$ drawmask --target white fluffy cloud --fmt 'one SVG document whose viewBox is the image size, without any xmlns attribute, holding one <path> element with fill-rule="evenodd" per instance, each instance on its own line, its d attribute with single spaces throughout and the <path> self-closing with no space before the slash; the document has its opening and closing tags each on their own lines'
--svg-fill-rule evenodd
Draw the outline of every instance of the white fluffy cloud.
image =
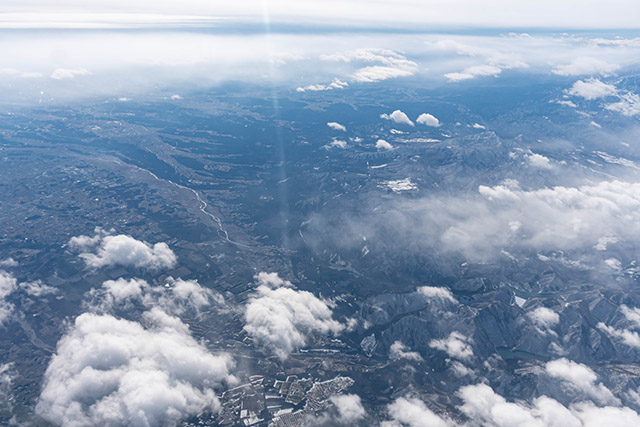
<svg viewBox="0 0 640 427">
<path fill-rule="evenodd" d="M 368 83 L 381 81 L 394 78 L 411 76 L 415 71 L 411 69 L 403 69 L 386 66 L 368 66 L 357 70 L 354 72 L 353 77 L 355 81 Z"/>
<path fill-rule="evenodd" d="M 611 336 L 620 340 L 626 345 L 631 347 L 640 348 L 640 336 L 638 332 L 627 329 L 617 329 L 602 322 L 599 322 L 597 327 L 602 330 Z"/>
<path fill-rule="evenodd" d="M 539 307 L 534 310 L 526 314 L 532 321 L 541 332 L 546 332 L 558 324 L 559 320 L 559 315 L 551 309 L 544 307 Z"/>
<path fill-rule="evenodd" d="M 56 68 L 52 73 L 50 78 L 58 80 L 68 79 L 72 79 L 78 76 L 88 75 L 92 73 L 83 68 L 72 69 L 64 68 Z"/>
<path fill-rule="evenodd" d="M 43 388 L 35 412 L 52 422 L 72 427 L 94 425 L 171 426 L 184 418 L 207 410 L 216 411 L 221 406 L 213 390 L 225 383 L 235 383 L 235 378 L 229 373 L 234 364 L 228 354 L 213 355 L 190 336 L 187 325 L 156 308 L 144 314 L 144 324 L 116 318 L 110 315 L 82 314 L 58 343 L 56 352 L 46 370 Z"/>
<path fill-rule="evenodd" d="M 408 397 L 399 397 L 387 407 L 391 420 L 382 423 L 382 427 L 406 426 L 411 427 L 434 426 L 449 427 L 460 426 L 471 427 L 484 426 L 507 427 L 594 427 L 605 425 L 620 427 L 640 424 L 640 415 L 628 407 L 621 407 L 616 403 L 606 406 L 587 400 L 579 401 L 568 406 L 546 396 L 536 397 L 530 402 L 519 401 L 510 403 L 486 384 L 462 386 L 456 393 L 463 403 L 457 408 L 468 418 L 466 422 L 460 423 L 435 413 L 420 399 Z M 586 387 L 592 386 L 593 382 L 587 382 Z"/>
<path fill-rule="evenodd" d="M 593 247 L 603 235 L 621 238 L 640 231 L 635 225 L 636 208 L 640 205 L 640 184 L 614 181 L 573 188 L 569 187 L 558 187 L 527 191 L 522 190 L 513 183 L 491 187 L 480 186 L 479 191 L 487 200 L 494 215 L 497 211 L 497 218 L 503 215 L 504 229 L 511 231 L 508 225 L 516 220 L 520 225 L 514 233 L 531 233 L 520 242 L 542 249 L 569 249 L 584 245 Z M 446 231 L 455 239 L 462 238 L 457 232 L 470 232 L 469 226 L 479 218 L 466 224 L 454 226 Z M 515 203 L 522 215 L 515 214 Z"/>
<path fill-rule="evenodd" d="M 560 359 L 548 362 L 545 366 L 546 373 L 552 377 L 557 378 L 570 385 L 573 389 L 582 393 L 588 398 L 600 404 L 608 404 L 619 405 L 620 401 L 601 383 L 596 383 L 598 379 L 597 375 L 587 366 L 565 359 Z"/>
<path fill-rule="evenodd" d="M 367 49 L 359 49 L 347 52 L 330 55 L 324 55 L 320 58 L 325 61 L 339 62 L 361 64 L 372 63 L 376 65 L 367 65 L 356 70 L 352 75 L 354 81 L 365 83 L 376 82 L 393 78 L 411 76 L 418 70 L 418 65 L 414 62 L 409 60 L 403 55 L 391 50 L 369 48 Z"/>
<path fill-rule="evenodd" d="M 15 377 L 15 374 L 12 363 L 6 363 L 4 364 L 0 364 L 0 417 L 13 412 L 13 403 L 12 384 Z"/>
<path fill-rule="evenodd" d="M 331 90 L 338 89 L 343 89 L 348 87 L 348 83 L 339 79 L 335 78 L 331 83 L 327 84 L 314 84 L 302 87 L 299 87 L 295 90 L 298 92 L 304 92 L 309 91 L 314 92 Z"/>
<path fill-rule="evenodd" d="M 618 92 L 614 85 L 607 84 L 597 79 L 593 79 L 579 80 L 575 82 L 571 88 L 565 92 L 570 95 L 581 97 L 587 100 L 593 100 L 614 95 Z"/>
<path fill-rule="evenodd" d="M 448 301 L 453 303 L 457 303 L 457 301 L 449 289 L 441 287 L 422 286 L 417 288 L 417 292 L 423 295 L 429 299 L 439 299 Z"/>
<path fill-rule="evenodd" d="M 389 189 L 395 193 L 401 193 L 401 192 L 417 190 L 418 188 L 417 184 L 412 181 L 411 178 L 404 178 L 406 179 L 384 181 L 377 187 Z"/>
<path fill-rule="evenodd" d="M 571 424 L 572 417 L 564 407 L 551 399 L 535 400 L 532 408 L 525 404 L 507 402 L 503 397 L 495 393 L 488 385 L 480 384 L 462 387 L 457 394 L 463 399 L 464 403 L 461 407 L 461 411 L 479 425 L 510 426 L 540 426 L 549 425 L 576 426 L 575 422 Z M 556 421 L 565 422 L 562 424 L 552 424 Z M 540 411 L 539 408 L 546 408 Z"/>
<path fill-rule="evenodd" d="M 267 286 L 274 289 L 282 287 L 286 287 L 293 288 L 293 284 L 288 280 L 281 278 L 278 273 L 274 272 L 269 273 L 264 271 L 258 273 L 255 277 L 258 284 L 262 285 Z"/>
<path fill-rule="evenodd" d="M 625 305 L 622 305 L 620 310 L 630 324 L 630 328 L 617 329 L 602 322 L 598 323 L 597 327 L 611 336 L 620 340 L 626 345 L 631 347 L 640 348 L 640 334 L 632 329 L 640 329 L 640 309 L 636 308 L 630 308 Z"/>
<path fill-rule="evenodd" d="M 583 426 L 588 427 L 608 426 L 613 427 L 624 427 L 634 425 L 640 425 L 640 415 L 632 409 L 627 407 L 616 407 L 612 406 L 600 407 L 596 406 L 589 402 L 582 402 L 570 406 L 571 411 L 575 417 L 579 419 Z M 562 423 L 561 427 L 568 425 Z"/>
<path fill-rule="evenodd" d="M 380 115 L 380 118 L 387 120 L 390 120 L 396 123 L 401 124 L 405 124 L 410 126 L 414 126 L 414 124 L 405 113 L 400 110 L 396 110 L 389 114 L 384 113 Z"/>
<path fill-rule="evenodd" d="M 337 421 L 342 424 L 352 425 L 354 423 L 364 418 L 366 414 L 364 407 L 362 405 L 361 399 L 358 395 L 352 394 L 346 394 L 342 395 L 335 395 L 330 398 L 330 400 L 335 406 L 338 412 L 338 417 Z"/>
<path fill-rule="evenodd" d="M 420 244 L 446 251 L 458 251 L 472 259 L 487 259 L 500 254 L 503 249 L 511 252 L 519 250 L 591 250 L 603 236 L 616 239 L 621 244 L 634 241 L 640 237 L 640 183 L 609 181 L 575 187 L 559 187 L 524 190 L 514 181 L 505 181 L 502 185 L 478 187 L 479 198 L 428 198 L 420 200 L 400 201 L 386 215 L 393 215 L 395 233 L 407 231 L 407 237 Z M 367 233 L 374 234 L 375 230 L 366 229 Z"/>
<path fill-rule="evenodd" d="M 552 168 L 550 161 L 547 157 L 536 153 L 532 153 L 525 156 L 526 159 L 530 165 L 536 168 L 543 169 L 548 169 Z"/>
<path fill-rule="evenodd" d="M 98 233 L 94 236 L 77 236 L 70 239 L 69 246 L 73 249 L 92 251 L 80 253 L 79 257 L 83 258 L 87 265 L 95 268 L 118 265 L 152 269 L 173 268 L 178 260 L 172 250 L 163 242 L 151 245 L 127 235 L 109 235 L 97 229 Z"/>
<path fill-rule="evenodd" d="M 336 139 L 332 139 L 334 140 L 326 147 L 335 147 L 339 148 L 344 149 L 346 148 L 348 144 L 347 143 L 345 140 Z"/>
<path fill-rule="evenodd" d="M 376 148 L 379 149 L 387 150 L 391 150 L 394 148 L 393 147 L 390 143 L 385 140 L 381 139 L 378 139 L 376 143 Z"/>
<path fill-rule="evenodd" d="M 0 326 L 6 323 L 10 318 L 15 308 L 13 303 L 7 301 L 7 297 L 16 292 L 23 292 L 32 297 L 41 297 L 54 294 L 58 292 L 57 288 L 44 284 L 41 280 L 37 280 L 30 282 L 20 282 L 10 273 L 0 269 Z"/>
<path fill-rule="evenodd" d="M 392 420 L 382 422 L 380 427 L 394 427 L 398 426 L 417 427 L 448 427 L 453 425 L 452 422 L 436 414 L 427 407 L 424 402 L 419 399 L 410 397 L 401 397 L 393 401 L 387 408 L 389 414 Z"/>
<path fill-rule="evenodd" d="M 139 298 L 142 296 L 144 289 L 149 287 L 148 283 L 144 280 L 135 278 L 127 280 L 128 279 L 120 278 L 116 280 L 108 280 L 103 283 L 103 287 L 107 294 L 111 296 L 116 303 L 121 303 L 126 300 L 130 299 Z"/>
<path fill-rule="evenodd" d="M 461 378 L 466 376 L 475 377 L 474 371 L 466 366 L 462 363 L 458 361 L 454 360 L 449 360 L 448 362 L 449 368 L 453 374 L 457 377 Z"/>
<path fill-rule="evenodd" d="M 640 115 L 640 96 L 634 93 L 627 93 L 619 95 L 619 102 L 610 103 L 604 107 L 608 110 L 618 112 L 626 116 L 635 116 Z"/>
<path fill-rule="evenodd" d="M 458 332 L 454 331 L 446 338 L 432 340 L 429 344 L 430 347 L 443 351 L 453 358 L 466 361 L 473 358 L 473 350 L 470 344 L 472 340 Z"/>
<path fill-rule="evenodd" d="M 395 341 L 391 346 L 389 355 L 392 360 L 399 360 L 404 359 L 417 361 L 421 361 L 423 360 L 419 353 L 410 351 L 401 341 Z"/>
<path fill-rule="evenodd" d="M 573 108 L 577 108 L 577 106 L 574 102 L 567 100 L 558 100 L 554 102 L 558 103 L 556 104 L 567 106 Z"/>
<path fill-rule="evenodd" d="M 576 58 L 569 64 L 559 65 L 552 70 L 553 73 L 558 75 L 565 76 L 594 75 L 598 74 L 609 75 L 618 70 L 620 66 L 616 64 L 611 64 L 605 61 L 596 58 L 583 56 Z"/>
<path fill-rule="evenodd" d="M 209 289 L 202 287 L 196 280 L 186 280 L 169 278 L 167 283 L 172 294 L 172 302 L 177 306 L 186 304 L 197 309 L 207 306 L 214 302 L 221 304 L 223 301 L 222 296 Z"/>
<path fill-rule="evenodd" d="M 24 290 L 28 295 L 36 297 L 55 294 L 58 293 L 58 289 L 54 287 L 47 285 L 40 280 L 29 282 L 24 282 L 20 283 L 20 288 Z"/>
<path fill-rule="evenodd" d="M 502 68 L 492 65 L 477 65 L 475 66 L 467 67 L 461 72 L 446 73 L 445 76 L 450 82 L 455 82 L 472 79 L 477 77 L 481 77 L 492 76 L 496 77 L 502 72 Z"/>
<path fill-rule="evenodd" d="M 0 326 L 2 326 L 8 319 L 14 309 L 14 305 L 6 301 L 6 298 L 11 294 L 17 289 L 17 280 L 9 273 L 3 270 L 0 270 Z"/>
<path fill-rule="evenodd" d="M 629 322 L 631 322 L 634 327 L 639 328 L 640 326 L 640 308 L 631 308 L 625 305 L 621 305 L 621 311 L 622 313 Z"/>
<path fill-rule="evenodd" d="M 185 280 L 168 277 L 165 281 L 164 286 L 153 286 L 144 280 L 138 278 L 110 280 L 104 282 L 101 288 L 92 290 L 89 294 L 89 308 L 107 312 L 118 306 L 127 307 L 135 303 L 145 308 L 158 307 L 171 314 L 181 314 L 189 310 L 196 312 L 201 309 L 212 304 L 222 305 L 224 301 L 221 295 L 214 291 L 204 287 L 194 280 Z"/>
<path fill-rule="evenodd" d="M 610 46 L 627 46 L 640 47 L 640 38 L 633 38 L 631 39 L 627 38 L 617 37 L 613 39 L 597 38 L 591 39 L 591 42 L 597 45 Z"/>
<path fill-rule="evenodd" d="M 18 266 L 18 263 L 12 258 L 6 258 L 8 259 L 1 260 L 0 263 L 0 267 L 4 267 L 5 268 L 10 267 L 14 267 Z"/>
<path fill-rule="evenodd" d="M 482 384 L 462 387 L 459 393 L 464 402 L 461 409 L 467 416 L 473 420 L 472 424 L 503 426 L 537 426 L 578 427 L 607 425 L 612 426 L 619 426 L 634 425 L 640 422 L 640 416 L 630 408 L 613 406 L 598 406 L 590 401 L 579 402 L 566 407 L 555 400 L 545 396 L 534 399 L 531 403 L 522 402 L 512 403 L 495 393 L 489 386 Z"/>
<path fill-rule="evenodd" d="M 307 291 L 297 290 L 290 287 L 282 287 L 277 285 L 275 280 L 266 281 L 263 275 L 255 276 L 259 284 L 249 299 L 245 308 L 245 325 L 244 330 L 258 343 L 264 346 L 280 358 L 285 359 L 289 353 L 306 344 L 309 337 L 312 333 L 331 334 L 338 334 L 346 327 L 332 318 L 332 303 L 317 297 Z"/>
<path fill-rule="evenodd" d="M 437 127 L 441 126 L 439 121 L 436 117 L 431 114 L 427 113 L 421 113 L 416 120 L 417 123 L 427 125 L 425 126 L 433 127 Z"/>
<path fill-rule="evenodd" d="M 339 123 L 335 122 L 328 122 L 327 125 L 329 127 L 332 129 L 341 131 L 345 131 L 347 130 L 345 126 Z"/>
<path fill-rule="evenodd" d="M 469 66 L 459 72 L 446 73 L 444 76 L 450 81 L 454 82 L 472 79 L 478 77 L 492 76 L 496 77 L 501 74 L 503 69 L 524 69 L 530 66 L 523 61 L 520 54 L 503 50 L 479 46 L 468 45 L 452 39 L 446 39 L 433 43 L 437 48 L 456 52 L 457 54 L 483 60 L 484 64 Z"/>
<path fill-rule="evenodd" d="M 631 257 L 640 236 L 640 183 L 620 181 L 591 182 L 580 186 L 563 186 L 522 189 L 516 180 L 506 180 L 500 184 L 492 186 L 479 185 L 477 193 L 458 196 L 438 195 L 412 199 L 398 199 L 380 206 L 375 212 L 355 213 L 338 217 L 334 239 L 340 239 L 341 244 L 361 245 L 362 235 L 372 239 L 391 232 L 398 242 L 409 243 L 421 249 L 435 251 L 436 255 L 448 256 L 454 251 L 471 261 L 488 261 L 504 256 L 503 250 L 516 257 L 544 255 L 553 251 L 563 251 L 570 257 L 584 253 L 600 258 L 586 261 L 600 262 L 613 256 L 611 252 L 627 246 Z M 381 182 L 380 187 L 400 192 L 418 188 L 412 182 Z M 603 236 L 610 243 L 603 247 Z M 594 246 L 600 247 L 605 251 L 594 251 Z"/>
<path fill-rule="evenodd" d="M 0 298 L 4 298 L 8 296 L 16 289 L 17 285 L 17 280 L 12 274 L 7 272 L 3 270 L 0 270 Z"/>
</svg>

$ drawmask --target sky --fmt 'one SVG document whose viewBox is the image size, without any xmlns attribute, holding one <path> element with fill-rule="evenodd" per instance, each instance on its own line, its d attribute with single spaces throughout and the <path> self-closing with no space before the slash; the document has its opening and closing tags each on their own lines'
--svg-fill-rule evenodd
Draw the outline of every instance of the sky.
<svg viewBox="0 0 640 427">
<path fill-rule="evenodd" d="M 623 28 L 634 29 L 639 27 L 640 2 L 625 0 L 610 0 L 606 2 L 595 0 L 542 0 L 534 1 L 490 0 L 483 1 L 471 0 L 330 0 L 320 1 L 298 0 L 246 0 L 239 2 L 200 0 L 169 1 L 147 0 L 96 0 L 92 1 L 64 0 L 53 2 L 45 0 L 7 0 L 0 7 L 0 28 L 67 27 L 106 27 L 180 23 L 189 22 L 241 20 L 261 21 L 266 13 L 272 22 L 321 23 L 402 27 L 408 24 L 423 28 L 427 26 L 444 27 L 448 26 L 510 28 L 619 29 Z"/>
</svg>

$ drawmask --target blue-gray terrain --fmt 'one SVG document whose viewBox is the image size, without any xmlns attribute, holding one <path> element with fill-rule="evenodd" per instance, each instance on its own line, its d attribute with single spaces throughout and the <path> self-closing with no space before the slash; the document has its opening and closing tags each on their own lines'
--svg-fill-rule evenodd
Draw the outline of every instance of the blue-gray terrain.
<svg viewBox="0 0 640 427">
<path fill-rule="evenodd" d="M 312 425 L 453 426 L 640 425 L 640 81 L 637 62 L 640 40 L 632 34 L 491 33 L 467 34 L 356 32 L 344 46 L 342 34 L 275 30 L 267 48 L 234 55 L 263 35 L 177 29 L 167 36 L 148 31 L 83 32 L 80 39 L 101 38 L 140 47 L 124 53 L 121 66 L 99 62 L 82 64 L 67 32 L 30 33 L 35 45 L 53 40 L 68 51 L 69 64 L 45 69 L 31 63 L 2 70 L 0 129 L 0 424 L 35 426 Z M 145 65 L 134 61 L 153 36 L 167 42 L 166 57 Z M 187 51 L 195 46 L 227 49 L 196 65 Z"/>
</svg>

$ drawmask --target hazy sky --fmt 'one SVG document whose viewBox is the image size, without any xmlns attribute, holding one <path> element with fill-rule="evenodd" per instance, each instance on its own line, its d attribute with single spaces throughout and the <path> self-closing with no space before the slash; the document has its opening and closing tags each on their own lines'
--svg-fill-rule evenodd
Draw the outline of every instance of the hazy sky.
<svg viewBox="0 0 640 427">
<path fill-rule="evenodd" d="M 0 89 L 5 99 L 34 102 L 100 94 L 128 99 L 155 87 L 217 84 L 232 79 L 259 83 L 280 84 L 297 91 L 341 90 L 350 85 L 394 79 L 419 78 L 423 84 L 445 84 L 484 78 L 493 78 L 513 72 L 549 73 L 559 76 L 608 76 L 635 63 L 640 45 L 640 39 L 619 29 L 637 27 L 636 17 L 640 16 L 640 1 L 610 0 L 605 6 L 593 0 L 519 1 L 424 0 L 370 1 L 350 0 L 246 0 L 239 2 L 212 0 L 163 1 L 159 0 L 2 0 L 0 4 L 0 53 Z M 112 31 L 39 31 L 9 30 L 16 28 L 90 28 L 117 29 Z M 576 30 L 600 27 L 614 30 L 594 35 Z M 273 23 L 293 23 L 295 27 L 273 26 L 270 32 L 262 23 L 267 20 Z M 499 28 L 493 31 L 455 31 L 465 27 Z M 121 31 L 120 28 L 151 27 L 149 31 Z M 323 31 L 323 25 L 340 25 L 339 31 Z M 236 23 L 240 23 L 242 31 L 229 31 Z M 415 31 L 384 31 L 390 27 Z M 540 27 L 552 28 L 551 32 L 535 31 Z M 193 26 L 203 26 L 202 31 L 194 31 Z"/>
<path fill-rule="evenodd" d="M 238 2 L 214 0 L 184 0 L 180 1 L 152 0 L 58 0 L 54 2 L 47 0 L 5 0 L 0 7 L 0 27 L 102 26 L 129 25 L 140 22 L 145 23 L 207 19 L 239 19 L 262 20 L 266 10 L 271 21 L 313 22 L 338 24 L 357 23 L 365 25 L 397 25 L 411 23 L 416 25 L 500 27 L 504 28 L 527 27 L 578 28 L 639 28 L 640 2 L 631 0 L 548 0 L 526 1 L 502 0 L 335 0 L 314 1 L 306 0 L 245 0 Z"/>
</svg>

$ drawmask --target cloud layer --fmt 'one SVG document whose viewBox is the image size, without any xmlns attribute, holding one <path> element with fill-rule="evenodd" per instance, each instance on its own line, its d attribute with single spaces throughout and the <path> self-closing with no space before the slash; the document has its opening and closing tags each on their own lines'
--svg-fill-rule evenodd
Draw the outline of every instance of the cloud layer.
<svg viewBox="0 0 640 427">
<path fill-rule="evenodd" d="M 620 66 L 616 64 L 611 64 L 597 58 L 589 57 L 578 57 L 568 64 L 559 65 L 552 70 L 553 73 L 558 75 L 565 76 L 594 75 L 600 74 L 605 75 L 609 75 L 618 70 Z"/>
<path fill-rule="evenodd" d="M 404 77 L 412 75 L 419 69 L 418 64 L 408 59 L 403 55 L 392 50 L 386 49 L 366 48 L 346 52 L 321 56 L 322 61 L 361 64 L 375 64 L 373 65 L 368 65 L 358 68 L 353 72 L 351 77 L 354 81 L 362 83 L 371 83 L 399 77 Z"/>
<path fill-rule="evenodd" d="M 593 255 L 593 248 L 602 246 L 603 239 L 607 239 L 606 251 L 630 244 L 640 238 L 640 183 L 620 181 L 606 181 L 574 187 L 560 186 L 550 188 L 524 189 L 515 180 L 507 180 L 501 184 L 492 186 L 479 185 L 476 195 L 429 197 L 409 200 L 400 198 L 394 203 L 388 203 L 363 217 L 352 214 L 347 218 L 341 217 L 334 225 L 342 245 L 352 242 L 357 246 L 365 235 L 374 243 L 376 236 L 391 235 L 400 242 L 409 242 L 423 249 L 429 249 L 443 254 L 457 252 L 474 261 L 494 259 L 506 251 L 511 253 L 557 251 L 588 251 Z"/>
</svg>

